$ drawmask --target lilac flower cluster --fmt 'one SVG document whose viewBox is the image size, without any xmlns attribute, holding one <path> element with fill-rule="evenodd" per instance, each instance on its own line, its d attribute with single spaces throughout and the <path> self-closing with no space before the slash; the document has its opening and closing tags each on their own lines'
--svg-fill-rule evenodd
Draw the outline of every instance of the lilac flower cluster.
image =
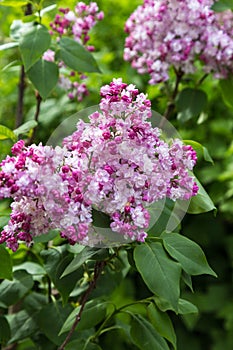
<svg viewBox="0 0 233 350">
<path fill-rule="evenodd" d="M 90 51 L 94 51 L 95 47 L 87 44 L 90 38 L 89 32 L 95 25 L 99 21 L 103 19 L 104 15 L 102 11 L 99 12 L 99 8 L 95 2 L 92 2 L 88 5 L 82 2 L 77 2 L 74 12 L 69 8 L 59 8 L 60 14 L 56 14 L 54 21 L 50 23 L 52 36 L 58 36 L 57 41 L 63 36 L 68 36 L 74 38 L 74 40 L 85 46 Z M 86 76 L 78 72 L 70 71 L 61 61 L 59 65 L 60 69 L 59 86 L 64 90 L 68 92 L 68 97 L 72 100 L 76 98 L 80 102 L 88 93 L 87 85 L 83 82 L 86 78 Z M 44 53 L 43 58 L 45 60 L 53 62 L 55 61 L 55 52 L 50 49 Z"/>
<path fill-rule="evenodd" d="M 110 84 L 101 88 L 101 94 L 100 111 L 93 112 L 89 117 L 89 123 L 80 120 L 74 133 L 64 139 L 63 147 L 52 148 L 48 146 L 36 145 L 26 147 L 21 139 L 12 148 L 13 157 L 8 156 L 1 164 L 0 179 L 0 198 L 13 197 L 11 218 L 8 224 L 1 233 L 0 242 L 5 242 L 13 250 L 17 249 L 19 239 L 29 244 L 34 236 L 45 233 L 50 229 L 55 227 L 61 229 L 61 236 L 68 239 L 71 244 L 77 242 L 88 245 L 94 230 L 92 212 L 93 208 L 108 215 L 110 219 L 110 227 L 112 231 L 129 240 L 144 241 L 150 218 L 148 207 L 151 203 L 167 197 L 173 200 L 182 199 L 186 200 L 197 194 L 198 188 L 191 173 L 196 161 L 196 154 L 191 146 L 187 146 L 177 139 L 167 143 L 161 138 L 161 129 L 153 128 L 147 119 L 151 117 L 151 105 L 145 94 L 139 92 L 133 84 L 127 85 L 120 79 L 114 79 Z"/>
<path fill-rule="evenodd" d="M 199 59 L 206 73 L 213 73 L 216 78 L 225 78 L 233 72 L 233 15 L 230 10 L 219 14 L 214 12 L 210 7 L 214 4 L 213 0 L 144 0 L 144 4 L 137 8 L 126 22 L 125 29 L 128 34 L 125 44 L 124 59 L 131 62 L 132 65 L 140 74 L 149 73 L 150 77 L 149 83 L 152 85 L 169 79 L 169 69 L 172 65 L 177 70 L 187 73 L 192 73 L 196 70 L 195 61 Z"/>
</svg>

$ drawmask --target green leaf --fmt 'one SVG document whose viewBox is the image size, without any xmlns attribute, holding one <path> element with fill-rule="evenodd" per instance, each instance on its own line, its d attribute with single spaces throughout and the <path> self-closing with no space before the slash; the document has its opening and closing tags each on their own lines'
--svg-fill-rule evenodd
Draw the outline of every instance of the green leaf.
<svg viewBox="0 0 233 350">
<path fill-rule="evenodd" d="M 46 99 L 51 92 L 55 87 L 58 81 L 59 76 L 59 72 L 58 67 L 54 62 L 50 62 L 42 59 L 39 59 L 29 70 L 27 74 L 34 86 L 38 91 L 40 95 L 43 99 Z"/>
<path fill-rule="evenodd" d="M 64 307 L 63 308 L 60 302 L 55 302 L 46 305 L 40 310 L 37 316 L 37 321 L 39 326 L 41 330 L 46 336 L 50 340 L 57 345 L 60 345 L 65 339 L 66 335 L 58 335 L 60 330 L 71 311 L 72 307 L 68 304 Z"/>
<path fill-rule="evenodd" d="M 131 314 L 132 318 L 132 324 L 130 332 L 132 339 L 136 346 L 137 346 L 142 350 L 169 350 L 168 344 L 166 342 L 156 331 L 150 322 L 147 321 L 143 316 L 135 314 Z"/>
<path fill-rule="evenodd" d="M 179 301 L 179 314 L 185 315 L 188 314 L 197 314 L 198 312 L 198 310 L 196 306 L 190 302 L 184 299 L 180 298 Z"/>
<path fill-rule="evenodd" d="M 24 6 L 28 4 L 28 1 L 22 0 L 13 1 L 9 0 L 2 0 L 0 3 L 1 6 L 19 7 L 20 7 Z"/>
<path fill-rule="evenodd" d="M 25 23 L 21 20 L 14 20 L 11 25 L 10 28 L 10 37 L 15 40 L 18 41 L 19 41 L 21 37 L 23 32 L 28 30 L 32 27 L 32 23 L 31 22 L 27 23 Z"/>
<path fill-rule="evenodd" d="M 184 270 L 186 272 L 191 275 L 209 274 L 216 277 L 215 273 L 209 266 L 204 253 L 199 245 L 186 237 L 182 236 L 181 234 L 166 232 L 162 234 L 163 243 L 166 250 L 171 256 L 173 258 L 179 262 Z"/>
<path fill-rule="evenodd" d="M 15 314 L 9 314 L 7 317 L 11 330 L 12 337 L 11 338 L 9 343 L 13 343 L 28 337 L 34 333 L 38 328 L 36 322 L 25 310 L 21 310 Z"/>
<path fill-rule="evenodd" d="M 134 258 L 136 266 L 144 281 L 150 290 L 157 295 L 167 300 L 171 305 L 175 311 L 178 311 L 178 303 L 180 292 L 180 285 L 179 287 L 181 272 L 181 266 L 177 263 L 169 258 L 163 247 L 161 243 L 157 242 L 153 242 L 151 243 L 146 243 L 139 245 L 137 245 L 134 251 Z"/>
<path fill-rule="evenodd" d="M 75 349 L 82 350 L 101 350 L 100 346 L 96 344 L 89 342 L 87 344 L 87 340 L 85 339 L 77 339 L 73 341 L 68 343 L 65 348 L 65 350 L 77 350 Z"/>
<path fill-rule="evenodd" d="M 57 8 L 57 4 L 53 4 L 53 5 L 48 6 L 44 8 L 41 10 L 40 11 L 40 16 L 43 17 L 44 15 L 45 14 L 51 11 L 52 11 Z M 39 13 L 36 13 L 36 15 L 39 15 Z"/>
<path fill-rule="evenodd" d="M 213 160 L 210 155 L 207 148 L 202 145 L 199 143 L 195 141 L 191 140 L 183 140 L 183 143 L 186 145 L 190 145 L 195 150 L 197 154 L 197 158 L 203 157 L 205 161 L 209 162 L 213 164 L 214 163 Z"/>
<path fill-rule="evenodd" d="M 0 125 L 0 140 L 10 139 L 14 142 L 18 140 L 17 139 L 16 136 L 12 130 L 8 128 L 3 125 Z"/>
<path fill-rule="evenodd" d="M 15 304 L 18 301 L 31 289 L 34 283 L 31 275 L 26 272 L 26 271 L 22 270 L 18 270 L 13 273 L 14 278 L 13 281 L 9 281 L 5 280 L 0 284 L 0 288 L 1 302 L 8 306 Z"/>
<path fill-rule="evenodd" d="M 59 42 L 60 48 L 60 49 L 57 54 L 56 57 L 62 60 L 67 66 L 76 71 L 81 72 L 100 72 L 100 71 L 95 60 L 90 52 L 85 49 L 84 47 L 74 40 L 70 38 L 63 37 Z"/>
<path fill-rule="evenodd" d="M 85 304 L 84 310 L 82 314 L 81 319 L 76 329 L 80 331 L 94 327 L 96 325 L 104 319 L 106 314 L 107 303 L 100 300 L 91 300 Z M 73 310 L 66 320 L 60 331 L 59 335 L 70 330 L 80 310 L 81 306 L 82 305 L 79 306 Z"/>
<path fill-rule="evenodd" d="M 0 344 L 6 344 L 7 343 L 11 336 L 11 332 L 9 324 L 6 318 L 2 315 L 0 315 Z M 1 345 L 0 346 L 1 348 Z"/>
<path fill-rule="evenodd" d="M 197 178 L 195 178 L 195 180 L 199 188 L 197 195 L 191 198 L 191 199 L 188 210 L 187 212 L 191 214 L 197 214 L 207 212 L 214 210 L 216 210 L 216 208 L 214 204 L 209 196 Z"/>
<path fill-rule="evenodd" d="M 66 303 L 71 292 L 74 288 L 77 282 L 82 276 L 82 270 L 75 270 L 70 274 L 62 278 L 63 273 L 66 268 L 70 263 L 72 259 L 72 254 L 71 254 L 64 250 L 64 246 L 60 252 L 58 249 L 51 249 L 42 251 L 41 254 L 45 261 L 44 267 L 49 276 L 57 289 L 58 289 L 62 296 L 63 302 Z"/>
<path fill-rule="evenodd" d="M 233 108 L 233 98 L 232 94 L 233 88 L 233 78 L 231 74 L 228 79 L 221 79 L 219 83 L 221 90 L 224 102 L 225 102 L 228 107 Z"/>
<path fill-rule="evenodd" d="M 96 210 L 93 207 L 92 209 L 92 213 L 93 225 L 97 227 L 108 228 L 110 227 L 110 219 L 109 215 L 106 214 L 100 211 Z"/>
<path fill-rule="evenodd" d="M 38 236 L 35 236 L 33 239 L 35 243 L 43 243 L 48 242 L 52 240 L 58 236 L 59 232 L 58 230 L 50 230 L 47 234 L 43 234 Z"/>
<path fill-rule="evenodd" d="M 50 47 L 51 37 L 46 27 L 42 25 L 35 23 L 28 27 L 23 31 L 19 42 L 19 46 L 26 72 L 39 60 L 44 52 Z"/>
<path fill-rule="evenodd" d="M 14 271 L 21 270 L 26 270 L 29 274 L 34 275 L 45 275 L 46 273 L 45 269 L 39 264 L 34 262 L 33 262 L 28 261 L 21 264 L 14 266 Z"/>
<path fill-rule="evenodd" d="M 64 271 L 62 275 L 62 277 L 63 277 L 75 271 L 80 268 L 83 264 L 97 253 L 99 249 L 96 248 L 84 247 L 80 253 L 74 258 Z"/>
<path fill-rule="evenodd" d="M 38 124 L 35 120 L 31 120 L 23 124 L 19 127 L 13 131 L 16 136 L 19 136 L 20 134 L 24 134 L 29 132 L 31 129 L 35 128 Z"/>
<path fill-rule="evenodd" d="M 151 216 L 149 230 L 147 231 L 149 235 L 154 236 L 159 236 L 162 232 L 171 227 L 173 229 L 180 225 L 181 220 L 177 213 L 175 209 L 175 206 L 179 204 L 178 203 L 173 201 L 168 198 L 165 199 L 167 200 L 160 200 L 154 203 L 148 207 L 148 209 L 150 213 L 150 218 Z"/>
<path fill-rule="evenodd" d="M 198 313 L 198 310 L 196 306 L 190 302 L 181 298 L 180 297 L 178 304 L 178 314 L 183 314 Z M 172 309 L 169 303 L 165 300 L 161 298 L 155 297 L 154 296 L 154 300 L 159 309 L 163 312 L 165 312 Z"/>
<path fill-rule="evenodd" d="M 148 318 L 149 316 L 150 321 L 154 327 L 157 332 L 163 337 L 167 339 L 173 346 L 174 349 L 176 349 L 176 335 L 171 321 L 167 313 L 163 312 L 153 303 L 151 303 L 147 308 Z"/>
<path fill-rule="evenodd" d="M 6 248 L 5 248 L 2 246 L 0 246 L 0 279 L 5 279 L 12 280 L 13 276 L 12 271 L 12 261 L 9 253 Z"/>
<path fill-rule="evenodd" d="M 202 111 L 205 107 L 207 103 L 207 96 L 205 92 L 201 90 L 197 89 L 189 88 L 185 88 L 179 93 L 175 102 L 178 113 L 177 119 L 181 121 L 181 122 L 185 122 L 189 120 L 198 116 Z"/>
<path fill-rule="evenodd" d="M 9 43 L 8 43 L 0 45 L 0 51 L 1 51 L 13 48 L 18 46 L 19 45 L 18 42 L 11 42 Z"/>
<path fill-rule="evenodd" d="M 220 0 L 216 2 L 215 2 L 212 7 L 212 9 L 216 12 L 222 12 L 226 10 L 231 9 L 233 10 L 233 0 Z"/>
</svg>

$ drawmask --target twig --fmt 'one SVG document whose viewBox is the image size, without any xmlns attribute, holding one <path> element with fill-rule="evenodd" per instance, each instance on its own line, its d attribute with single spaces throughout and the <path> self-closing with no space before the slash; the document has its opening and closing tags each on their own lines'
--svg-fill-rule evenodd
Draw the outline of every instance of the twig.
<svg viewBox="0 0 233 350">
<path fill-rule="evenodd" d="M 18 86 L 18 99 L 16 115 L 16 119 L 15 124 L 16 128 L 20 126 L 22 124 L 23 118 L 23 108 L 24 92 L 26 87 L 25 78 L 25 72 L 23 64 L 21 67 L 20 74 L 20 78 Z"/>
<path fill-rule="evenodd" d="M 175 107 L 175 99 L 178 93 L 178 91 L 179 85 L 184 74 L 181 70 L 175 70 L 176 75 L 176 79 L 175 86 L 173 92 L 171 96 L 171 99 L 164 114 L 164 118 L 167 119 L 169 119 Z"/>
<path fill-rule="evenodd" d="M 39 116 L 40 112 L 41 102 L 42 102 L 42 98 L 38 92 L 36 92 L 36 101 L 37 99 L 36 110 L 35 112 L 34 119 L 37 123 L 38 121 Z M 32 134 L 30 138 L 27 143 L 29 146 L 34 140 L 37 127 L 35 127 L 32 132 Z"/>
<path fill-rule="evenodd" d="M 84 294 L 81 300 L 81 305 L 80 309 L 70 330 L 66 338 L 62 344 L 58 349 L 59 350 L 64 350 L 65 347 L 69 341 L 75 330 L 81 319 L 82 314 L 86 303 L 90 294 L 96 286 L 97 279 L 98 279 L 106 263 L 105 261 L 100 261 L 102 262 L 96 262 L 94 271 L 94 275 L 92 280 L 90 283 L 88 288 Z"/>
</svg>

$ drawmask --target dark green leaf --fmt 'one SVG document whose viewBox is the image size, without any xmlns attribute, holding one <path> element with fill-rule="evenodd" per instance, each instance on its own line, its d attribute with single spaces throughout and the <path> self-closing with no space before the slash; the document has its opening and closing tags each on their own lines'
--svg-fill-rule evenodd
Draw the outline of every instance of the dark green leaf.
<svg viewBox="0 0 233 350">
<path fill-rule="evenodd" d="M 9 343 L 13 343 L 28 337 L 34 333 L 38 328 L 36 321 L 24 310 L 22 310 L 17 313 L 8 315 L 7 318 L 9 322 L 12 336 Z"/>
<path fill-rule="evenodd" d="M 46 271 L 53 282 L 56 288 L 58 289 L 62 296 L 63 302 L 66 303 L 70 294 L 77 282 L 82 276 L 82 270 L 77 270 L 77 269 L 68 275 L 62 278 L 63 273 L 66 268 L 70 263 L 72 259 L 72 255 L 66 251 L 60 251 L 57 249 L 48 249 L 50 250 L 45 250 L 41 252 L 42 257 L 46 260 L 44 266 Z"/>
<path fill-rule="evenodd" d="M 98 211 L 93 208 L 92 209 L 92 213 L 93 225 L 97 227 L 108 228 L 110 227 L 110 219 L 109 215 L 106 214 L 102 212 Z"/>
<path fill-rule="evenodd" d="M 0 51 L 1 51 L 13 48 L 18 46 L 19 45 L 18 42 L 11 42 L 9 43 L 8 43 L 0 45 Z"/>
<path fill-rule="evenodd" d="M 197 214 L 207 212 L 214 210 L 216 210 L 216 208 L 214 204 L 209 196 L 197 178 L 195 178 L 195 180 L 199 188 L 197 195 L 191 198 L 191 199 L 188 210 L 187 212 L 191 214 Z"/>
<path fill-rule="evenodd" d="M 29 315 L 31 315 L 35 313 L 48 303 L 48 298 L 46 295 L 35 292 L 31 292 L 31 293 L 27 295 L 24 299 L 23 304 L 24 309 L 26 310 Z"/>
<path fill-rule="evenodd" d="M 17 139 L 16 136 L 12 130 L 8 128 L 3 125 L 0 125 L 0 140 L 10 139 L 14 142 L 18 140 Z"/>
<path fill-rule="evenodd" d="M 37 89 L 40 95 L 43 99 L 46 99 L 56 85 L 58 81 L 59 73 L 58 67 L 54 62 L 50 62 L 42 59 L 39 59 L 28 71 L 28 76 L 31 81 L 36 89 Z"/>
<path fill-rule="evenodd" d="M 181 314 L 198 313 L 198 310 L 196 306 L 190 302 L 186 300 L 180 298 L 178 304 L 178 312 L 176 313 Z M 172 310 L 171 305 L 165 300 L 161 298 L 155 297 L 154 300 L 159 309 L 163 312 L 165 312 L 169 310 Z"/>
<path fill-rule="evenodd" d="M 198 310 L 196 306 L 190 302 L 184 299 L 181 299 L 180 297 L 179 302 L 179 314 L 185 315 L 186 314 L 197 314 L 198 312 Z"/>
<path fill-rule="evenodd" d="M 178 112 L 179 112 L 177 117 L 181 122 L 185 122 L 192 118 L 194 118 L 198 116 L 202 111 L 205 107 L 207 103 L 207 96 L 205 92 L 201 90 L 189 88 L 184 88 L 178 95 L 176 101 L 176 107 Z"/>
<path fill-rule="evenodd" d="M 181 221 L 179 216 L 177 215 L 177 211 L 175 210 L 175 206 L 179 204 L 167 198 L 166 200 L 161 200 L 156 202 L 149 206 L 148 211 L 149 209 L 151 219 L 150 220 L 150 226 L 148 232 L 149 235 L 154 236 L 158 236 L 164 231 L 171 228 L 174 229 L 179 225 Z"/>
<path fill-rule="evenodd" d="M 167 300 L 171 305 L 175 311 L 178 311 L 178 301 L 180 293 L 180 285 L 179 287 L 181 272 L 181 266 L 177 263 L 169 258 L 167 254 L 164 250 L 162 244 L 158 242 L 154 242 L 150 243 L 146 243 L 139 245 L 137 245 L 134 251 L 134 257 L 136 266 L 144 281 L 150 290 L 157 295 Z"/>
<path fill-rule="evenodd" d="M 219 83 L 220 85 L 220 86 L 224 101 L 228 107 L 233 108 L 233 98 L 232 94 L 233 88 L 233 78 L 231 74 L 228 79 L 221 79 Z"/>
<path fill-rule="evenodd" d="M 220 0 L 216 2 L 215 2 L 212 7 L 213 10 L 217 12 L 222 12 L 226 10 L 231 9 L 233 10 L 233 0 Z"/>
<path fill-rule="evenodd" d="M 25 68 L 25 71 L 28 71 L 41 57 L 44 52 L 50 47 L 51 37 L 46 27 L 36 23 L 33 24 L 23 31 L 19 42 L 19 46 Z"/>
<path fill-rule="evenodd" d="M 84 310 L 82 314 L 81 319 L 77 327 L 77 330 L 81 331 L 82 330 L 92 328 L 104 319 L 106 314 L 107 303 L 99 300 L 90 300 L 90 301 L 86 303 Z M 66 320 L 64 324 L 61 329 L 59 334 L 62 334 L 70 330 L 80 310 L 81 306 L 79 306 L 73 310 Z"/>
<path fill-rule="evenodd" d="M 33 239 L 35 243 L 43 243 L 48 242 L 52 240 L 56 237 L 58 236 L 59 232 L 58 230 L 50 230 L 47 234 L 43 234 L 38 236 L 35 236 Z"/>
<path fill-rule="evenodd" d="M 81 72 L 100 72 L 96 62 L 93 57 L 91 53 L 88 51 L 81 45 L 71 38 L 64 37 L 60 39 L 59 46 L 60 44 L 60 49 L 57 54 L 57 58 L 61 59 L 67 66 L 76 71 Z"/>
<path fill-rule="evenodd" d="M 0 246 L 0 279 L 5 279 L 12 280 L 13 277 L 12 272 L 12 261 L 9 253 L 6 248 L 5 248 L 2 246 Z"/>
<path fill-rule="evenodd" d="M 172 344 L 174 349 L 176 349 L 176 335 L 171 321 L 167 313 L 163 312 L 153 303 L 151 303 L 147 308 L 148 316 L 151 322 L 155 329 L 161 336 L 165 338 Z"/>
<path fill-rule="evenodd" d="M 15 304 L 18 301 L 31 289 L 34 283 L 31 275 L 26 272 L 27 271 L 21 270 L 17 270 L 19 271 L 15 271 L 13 275 L 14 277 L 13 281 L 9 281 L 5 280 L 0 284 L 0 288 L 1 302 L 8 306 Z"/>
<path fill-rule="evenodd" d="M 62 307 L 61 303 L 57 302 L 55 302 L 50 304 L 46 305 L 40 310 L 38 315 L 37 316 L 37 321 L 39 326 L 41 330 L 48 338 L 49 339 L 57 345 L 60 345 L 64 340 L 66 336 L 65 334 L 63 335 L 58 335 L 60 330 L 71 311 L 72 307 L 68 304 L 64 307 Z"/>
<path fill-rule="evenodd" d="M 187 273 L 191 275 L 208 274 L 212 275 L 216 277 L 215 273 L 209 266 L 204 253 L 199 245 L 186 237 L 180 235 L 182 234 L 165 232 L 162 235 L 164 246 L 168 253 L 176 260 L 180 263 L 182 267 Z"/>
<path fill-rule="evenodd" d="M 19 134 L 24 134 L 28 132 L 32 129 L 36 127 L 38 124 L 35 120 L 31 120 L 27 122 L 21 125 L 21 126 L 14 130 L 14 134 L 17 136 L 21 135 Z"/>
<path fill-rule="evenodd" d="M 182 278 L 185 284 L 189 287 L 192 292 L 194 292 L 192 282 L 192 280 L 191 276 L 184 271 L 182 273 Z"/>
<path fill-rule="evenodd" d="M 6 344 L 8 340 L 9 340 L 11 336 L 11 332 L 9 324 L 6 318 L 2 315 L 0 315 L 0 344 L 5 344 Z M 1 349 L 1 345 L 0 346 Z"/>
<path fill-rule="evenodd" d="M 131 314 L 133 319 L 132 320 L 132 325 L 130 333 L 133 341 L 137 347 L 138 346 L 140 350 L 169 350 L 168 344 L 166 342 L 156 331 L 150 322 L 149 322 L 143 317 L 141 315 Z"/>
</svg>

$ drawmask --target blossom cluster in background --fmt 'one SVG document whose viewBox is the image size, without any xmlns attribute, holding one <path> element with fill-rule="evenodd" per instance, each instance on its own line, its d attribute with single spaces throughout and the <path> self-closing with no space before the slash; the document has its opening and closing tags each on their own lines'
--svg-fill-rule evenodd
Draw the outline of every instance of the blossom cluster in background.
<svg viewBox="0 0 233 350">
<path fill-rule="evenodd" d="M 95 25 L 99 21 L 103 19 L 104 15 L 102 11 L 100 11 L 96 3 L 91 1 L 89 5 L 78 1 L 73 12 L 70 8 L 59 8 L 59 14 L 56 15 L 54 20 L 50 24 L 51 30 L 50 34 L 58 40 L 63 36 L 67 36 L 72 38 L 79 43 L 85 46 L 87 50 L 94 51 L 94 46 L 87 45 L 90 38 L 89 36 L 89 32 Z M 59 65 L 60 69 L 59 86 L 68 93 L 68 97 L 71 99 L 76 99 L 80 102 L 88 93 L 87 87 L 84 81 L 87 77 L 80 73 L 71 71 L 61 61 Z M 44 53 L 43 58 L 45 60 L 53 62 L 55 59 L 55 53 L 53 50 L 49 50 Z"/>
<path fill-rule="evenodd" d="M 214 4 L 213 0 L 144 0 L 144 4 L 137 8 L 126 22 L 125 29 L 128 34 L 125 42 L 124 59 L 131 62 L 132 65 L 140 74 L 149 73 L 150 77 L 149 83 L 152 85 L 169 79 L 169 68 L 172 66 L 184 73 L 192 73 L 196 70 L 195 63 L 197 57 L 203 65 L 203 70 L 207 73 L 214 73 L 215 78 L 224 78 L 233 73 L 233 15 L 231 11 L 225 11 L 221 13 L 216 13 L 210 8 Z"/>
<path fill-rule="evenodd" d="M 153 128 L 148 118 L 152 117 L 151 105 L 145 94 L 139 92 L 133 84 L 127 85 L 120 79 L 114 79 L 110 84 L 101 88 L 101 94 L 100 111 L 93 112 L 89 117 L 89 124 L 81 120 L 77 123 L 77 130 L 71 135 L 65 138 L 62 147 L 53 148 L 49 146 L 33 145 L 26 147 L 22 140 L 18 141 L 12 148 L 13 156 L 9 156 L 1 162 L 0 181 L 0 198 L 13 198 L 11 219 L 0 234 L 0 243 L 5 242 L 12 250 L 16 250 L 18 246 L 18 241 L 24 241 L 29 245 L 34 236 L 47 233 L 50 228 L 60 228 L 61 236 L 68 239 L 71 244 L 77 242 L 88 244 L 92 243 L 93 225 L 93 208 L 108 215 L 110 219 L 110 226 L 111 230 L 128 240 L 144 241 L 150 218 L 148 207 L 151 203 L 167 197 L 173 200 L 181 199 L 186 200 L 197 194 L 198 188 L 193 176 L 189 174 L 196 162 L 196 154 L 192 147 L 184 144 L 178 139 L 172 140 L 168 143 L 161 138 L 161 129 Z"/>
</svg>

